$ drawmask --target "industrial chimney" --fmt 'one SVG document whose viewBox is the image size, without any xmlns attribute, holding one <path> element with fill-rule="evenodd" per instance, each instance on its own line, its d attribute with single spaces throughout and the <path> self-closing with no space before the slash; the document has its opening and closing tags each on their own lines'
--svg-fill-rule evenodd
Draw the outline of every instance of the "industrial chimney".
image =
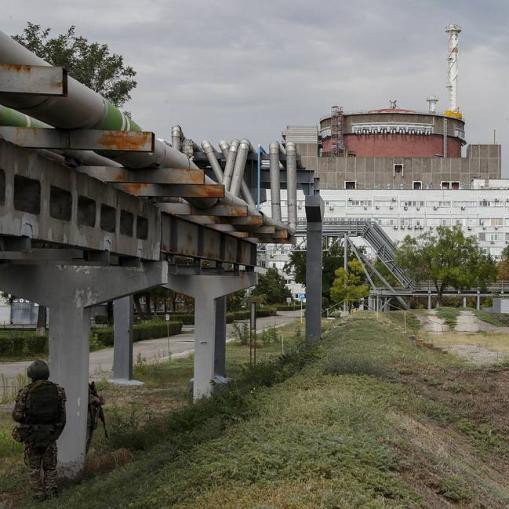
<svg viewBox="0 0 509 509">
<path fill-rule="evenodd" d="M 455 24 L 451 24 L 446 27 L 445 31 L 449 34 L 448 59 L 448 83 L 447 87 L 449 91 L 449 104 L 448 113 L 459 114 L 459 109 L 457 105 L 457 87 L 458 65 L 457 56 L 458 58 L 458 36 L 462 28 Z"/>
</svg>

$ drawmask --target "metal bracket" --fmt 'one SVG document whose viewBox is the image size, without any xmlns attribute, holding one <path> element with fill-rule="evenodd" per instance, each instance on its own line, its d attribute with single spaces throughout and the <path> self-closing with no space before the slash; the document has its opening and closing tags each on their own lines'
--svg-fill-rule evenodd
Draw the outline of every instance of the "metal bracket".
<svg viewBox="0 0 509 509">
<path fill-rule="evenodd" d="M 10 93 L 49 96 L 67 96 L 67 73 L 64 67 L 39 66 L 12 64 L 0 64 L 0 93 Z"/>
<path fill-rule="evenodd" d="M 120 131 L 88 130 L 70 130 L 43 128 L 29 128 L 0 126 L 0 136 L 7 141 L 22 147 L 46 149 L 75 150 L 94 150 L 140 152 L 154 152 L 155 136 L 153 132 Z"/>
</svg>

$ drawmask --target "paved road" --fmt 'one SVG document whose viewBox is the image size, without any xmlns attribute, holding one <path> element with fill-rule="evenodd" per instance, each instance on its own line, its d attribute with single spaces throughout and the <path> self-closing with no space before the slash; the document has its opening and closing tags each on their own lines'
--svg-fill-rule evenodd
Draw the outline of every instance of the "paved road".
<svg viewBox="0 0 509 509">
<path fill-rule="evenodd" d="M 165 338 L 141 341 L 134 344 L 133 355 L 135 362 L 139 354 L 150 363 L 158 362 L 168 357 L 168 345 L 173 358 L 186 357 L 194 351 L 193 327 L 186 327 L 182 334 Z M 96 379 L 111 376 L 113 353 L 113 348 L 108 348 L 90 353 L 90 375 Z M 278 316 L 257 318 L 257 327 L 259 331 L 274 326 L 281 326 L 289 323 L 299 317 L 301 311 L 289 311 L 287 312 L 279 312 Z M 31 361 L 20 361 L 18 362 L 8 362 L 0 363 L 0 373 L 9 379 L 15 378 L 19 373 L 24 373 Z M 233 338 L 233 326 L 227 325 L 227 338 Z"/>
</svg>

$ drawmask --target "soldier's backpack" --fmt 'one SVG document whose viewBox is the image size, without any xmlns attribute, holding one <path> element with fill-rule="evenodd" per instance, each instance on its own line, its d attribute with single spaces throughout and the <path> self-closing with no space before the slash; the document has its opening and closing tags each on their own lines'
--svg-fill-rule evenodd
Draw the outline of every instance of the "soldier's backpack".
<svg viewBox="0 0 509 509">
<path fill-rule="evenodd" d="M 60 413 L 60 400 L 58 392 L 57 385 L 49 381 L 43 380 L 39 380 L 34 383 L 28 392 L 26 399 L 25 412 L 27 424 L 34 425 L 54 424 L 58 420 Z"/>
</svg>

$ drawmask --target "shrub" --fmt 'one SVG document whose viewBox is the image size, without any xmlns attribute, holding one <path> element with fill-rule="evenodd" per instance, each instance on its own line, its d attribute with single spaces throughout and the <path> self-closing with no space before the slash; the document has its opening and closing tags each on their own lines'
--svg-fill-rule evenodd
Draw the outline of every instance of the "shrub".
<svg viewBox="0 0 509 509">
<path fill-rule="evenodd" d="M 168 322 L 160 320 L 154 320 L 133 325 L 133 341 L 139 341 L 147 339 L 153 339 L 167 336 L 169 328 L 169 335 L 179 334 L 182 329 L 182 321 L 172 321 Z M 114 341 L 113 331 L 113 327 L 104 327 L 106 328 L 95 329 L 94 333 L 98 342 L 105 346 L 112 346 Z"/>
<path fill-rule="evenodd" d="M 25 339 L 25 352 L 29 354 L 36 354 L 47 353 L 48 349 L 48 338 L 45 336 L 27 336 Z"/>
<path fill-rule="evenodd" d="M 25 334 L 13 331 L 11 335 L 0 336 L 0 356 L 20 356 L 24 354 L 36 354 L 46 352 L 48 340 L 46 336 L 36 336 L 34 333 L 30 334 Z"/>
<path fill-rule="evenodd" d="M 291 311 L 300 310 L 301 306 L 300 302 L 295 302 L 292 304 L 279 304 L 275 306 L 278 312 L 279 311 Z M 306 305 L 302 303 L 302 308 L 305 309 Z"/>
</svg>

